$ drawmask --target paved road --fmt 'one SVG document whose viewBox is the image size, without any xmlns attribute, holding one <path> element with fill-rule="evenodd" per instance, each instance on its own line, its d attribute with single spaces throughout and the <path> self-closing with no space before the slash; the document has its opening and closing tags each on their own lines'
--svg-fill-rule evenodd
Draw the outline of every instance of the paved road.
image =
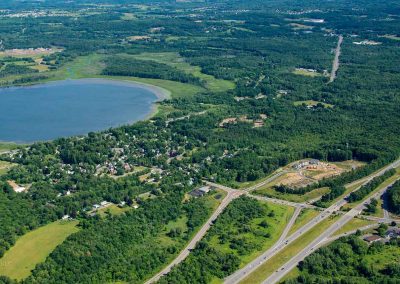
<svg viewBox="0 0 400 284">
<path fill-rule="evenodd" d="M 271 202 L 272 203 L 285 205 L 294 207 L 311 208 L 319 208 L 310 204 L 307 204 L 292 202 L 284 200 L 273 198 L 261 196 L 251 194 L 246 190 L 240 190 L 240 192 L 242 192 L 246 194 L 250 197 L 254 198 L 258 200 Z M 207 181 L 204 182 L 208 185 L 227 191 L 239 191 L 226 186 Z"/>
<path fill-rule="evenodd" d="M 332 235 L 346 224 L 357 215 L 361 214 L 364 209 L 366 205 L 370 203 L 371 199 L 375 198 L 376 199 L 380 197 L 394 182 L 389 185 L 383 188 L 369 197 L 364 201 L 348 212 L 319 236 L 310 243 L 310 244 L 294 257 L 281 267 L 264 281 L 263 284 L 274 284 L 276 283 L 295 267 L 297 266 L 299 262 L 312 253 L 319 247 Z"/>
<path fill-rule="evenodd" d="M 201 240 L 217 218 L 222 212 L 230 203 L 232 201 L 237 198 L 244 193 L 244 192 L 228 188 L 224 189 L 228 193 L 216 210 L 203 226 L 196 234 L 190 242 L 171 263 L 160 272 L 153 277 L 144 283 L 147 284 L 154 283 L 158 281 L 162 276 L 168 274 L 174 266 L 178 264 L 184 260 L 190 253 L 195 247 L 197 243 Z"/>
<path fill-rule="evenodd" d="M 317 225 L 322 221 L 329 217 L 333 212 L 338 212 L 342 206 L 348 202 L 345 199 L 348 195 L 339 200 L 323 211 L 317 216 L 310 221 L 294 233 L 281 244 L 277 244 L 263 254 L 264 257 L 261 262 L 258 258 L 254 260 L 244 267 L 225 279 L 224 283 L 230 284 L 234 284 L 238 283 L 254 271 L 266 261 L 271 258 L 285 248 L 289 244 L 293 242 L 305 233 Z M 358 186 L 354 191 L 358 190 L 361 186 L 367 183 L 375 177 L 383 174 L 387 171 L 400 165 L 400 158 L 394 162 L 384 167 L 378 171 L 374 174 L 366 178 L 357 181 Z M 279 202 L 283 202 L 281 199 Z"/>
<path fill-rule="evenodd" d="M 300 213 L 302 209 L 302 207 L 296 207 L 295 212 L 294 211 L 293 215 L 288 223 L 285 228 L 278 241 L 278 243 L 283 242 L 284 240 L 288 235 L 290 230 L 293 226 Z"/>
<path fill-rule="evenodd" d="M 277 243 L 267 251 L 262 254 L 262 259 L 257 258 L 241 269 L 236 272 L 225 279 L 224 283 L 231 284 L 238 283 L 254 271 L 265 262 L 277 254 L 281 251 L 288 245 L 296 240 L 311 229 L 321 222 L 329 217 L 333 212 L 337 211 L 346 203 L 343 199 L 339 201 L 323 211 L 322 213 L 315 217 L 310 221 L 283 241 L 281 243 Z"/>
<path fill-rule="evenodd" d="M 339 35 L 339 37 L 337 45 L 335 52 L 335 56 L 333 61 L 331 73 L 329 83 L 331 83 L 335 80 L 338 68 L 339 68 L 339 59 L 341 52 L 341 47 L 343 40 L 343 36 L 341 35 Z"/>
<path fill-rule="evenodd" d="M 364 215 L 360 216 L 368 220 L 373 221 L 380 223 L 390 223 L 394 221 L 395 222 L 400 223 L 400 219 L 394 218 L 384 218 L 372 216 Z"/>
<path fill-rule="evenodd" d="M 266 185 L 267 184 L 271 182 L 282 175 L 288 172 L 287 170 L 283 170 L 275 174 L 263 181 L 253 186 L 249 187 L 243 190 L 250 192 L 255 190 Z"/>
<path fill-rule="evenodd" d="M 326 239 L 322 242 L 321 242 L 319 246 L 323 246 L 338 239 L 342 237 L 348 236 L 354 234 L 359 230 L 359 231 L 363 231 L 376 228 L 379 227 L 379 223 L 375 223 L 362 227 L 358 228 L 358 229 L 346 232 L 338 235 L 332 236 Z"/>
<path fill-rule="evenodd" d="M 249 268 L 250 269 L 256 266 L 252 264 L 251 263 L 253 263 L 259 264 L 263 263 L 269 259 L 277 249 L 279 245 L 281 245 L 285 240 L 289 232 L 296 220 L 300 213 L 302 209 L 301 207 L 296 207 L 296 209 L 288 224 L 287 224 L 278 241 L 270 248 L 261 255 L 251 262 L 248 266 Z M 227 278 L 225 279 L 224 283 L 234 283 L 239 280 L 237 279 L 242 279 L 243 275 L 247 275 L 248 271 L 242 269 L 237 271 L 233 274 Z"/>
<path fill-rule="evenodd" d="M 363 178 L 355 181 L 346 185 L 346 188 L 348 188 L 356 184 L 359 184 L 363 185 L 367 183 L 376 177 L 381 175 L 388 171 L 388 170 L 399 167 L 400 165 L 400 158 L 390 164 L 380 169 L 380 170 L 373 174 Z M 358 190 L 359 187 L 358 187 L 354 190 Z"/>
</svg>

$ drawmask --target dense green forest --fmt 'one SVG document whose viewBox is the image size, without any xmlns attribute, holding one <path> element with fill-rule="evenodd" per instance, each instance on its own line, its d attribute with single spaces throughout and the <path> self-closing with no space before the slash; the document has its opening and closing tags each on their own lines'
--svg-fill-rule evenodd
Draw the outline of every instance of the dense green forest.
<svg viewBox="0 0 400 284">
<path fill-rule="evenodd" d="M 299 159 L 312 158 L 328 161 L 360 160 L 367 164 L 331 179 L 325 179 L 304 188 L 276 187 L 277 191 L 289 194 L 304 194 L 322 187 L 331 189 L 315 205 L 325 207 L 345 191 L 344 185 L 367 175 L 398 158 L 400 150 L 400 98 L 399 93 L 400 71 L 399 10 L 399 1 L 302 1 L 294 3 L 280 0 L 266 1 L 139 1 L 26 1 L 3 1 L 0 5 L 0 86 L 22 85 L 69 78 L 104 77 L 142 78 L 171 91 L 171 98 L 158 103 L 158 112 L 152 119 L 78 137 L 62 138 L 47 142 L 38 142 L 3 155 L 0 159 L 16 165 L 0 177 L 0 256 L 9 249 L 21 234 L 67 215 L 80 220 L 81 230 L 56 249 L 47 260 L 36 268 L 26 283 L 77 283 L 122 281 L 141 282 L 162 267 L 184 244 L 191 232 L 171 231 L 169 238 L 176 238 L 176 246 L 164 246 L 156 242 L 164 224 L 183 216 L 188 217 L 188 227 L 196 228 L 206 217 L 204 204 L 181 203 L 183 196 L 206 179 L 234 187 L 263 178 L 279 168 Z M 210 233 L 221 237 L 236 252 L 231 255 L 217 250 L 206 241 L 200 243 L 192 255 L 165 279 L 187 282 L 193 277 L 205 283 L 214 277 L 224 277 L 240 265 L 238 255 L 253 252 L 259 244 L 248 244 L 227 234 L 225 216 L 235 220 L 235 226 L 244 230 L 244 223 L 269 211 L 250 200 L 240 199 L 222 215 Z M 88 216 L 92 206 L 102 201 L 141 205 L 139 210 L 104 219 Z M 344 36 L 337 77 L 333 83 L 328 82 L 338 35 Z M 50 47 L 58 50 L 42 55 L 9 56 L 13 49 L 24 50 Z M 154 55 L 176 54 L 175 62 L 136 59 L 143 53 Z M 375 180 L 350 197 L 353 202 L 364 198 L 382 180 Z M 398 212 L 398 183 L 389 192 L 389 200 L 393 212 Z M 335 243 L 344 246 L 350 260 L 359 261 L 369 253 L 348 253 L 351 240 Z M 10 180 L 30 188 L 27 192 L 17 194 L 6 183 Z M 380 270 L 366 277 L 370 282 L 381 277 Z M 224 79 L 233 85 L 232 89 L 220 87 Z M 254 234 L 267 233 L 268 229 L 261 227 Z M 316 101 L 315 106 L 309 106 L 302 101 Z M 116 176 L 104 171 L 115 168 Z M 153 198 L 141 198 L 143 193 L 149 193 Z"/>
<path fill-rule="evenodd" d="M 338 240 L 326 247 L 320 249 L 308 257 L 299 265 L 300 273 L 297 279 L 284 281 L 286 284 L 303 283 L 396 283 L 400 281 L 400 267 L 398 262 L 392 262 L 391 258 L 399 254 L 400 246 L 399 240 L 393 240 L 388 243 L 377 242 L 369 246 L 368 244 L 355 235 L 351 237 L 343 238 Z"/>
<path fill-rule="evenodd" d="M 388 209 L 392 212 L 396 214 L 400 214 L 400 183 L 399 181 L 394 184 L 394 185 L 390 187 L 387 193 L 388 205 Z"/>
<path fill-rule="evenodd" d="M 129 281 L 133 283 L 139 283 L 157 271 L 168 260 L 182 248 L 183 241 L 187 241 L 192 234 L 193 230 L 203 223 L 208 216 L 209 210 L 201 199 L 197 199 L 182 205 L 182 192 L 175 191 L 168 196 L 150 201 L 137 211 L 129 212 L 122 216 L 116 217 L 111 216 L 105 220 L 99 219 L 91 219 L 82 224 L 83 230 L 72 236 L 52 253 L 45 263 L 38 266 L 31 277 L 27 279 L 26 283 L 79 283 L 121 281 Z M 168 238 L 173 239 L 172 242 L 164 241 L 161 237 L 162 230 L 168 222 L 173 221 L 182 216 L 186 216 L 188 230 L 172 234 L 168 232 Z"/>
</svg>

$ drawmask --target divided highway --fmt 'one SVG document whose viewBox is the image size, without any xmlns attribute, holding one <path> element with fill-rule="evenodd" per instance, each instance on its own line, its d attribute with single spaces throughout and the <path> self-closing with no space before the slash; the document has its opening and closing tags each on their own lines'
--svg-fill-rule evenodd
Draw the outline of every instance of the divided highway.
<svg viewBox="0 0 400 284">
<path fill-rule="evenodd" d="M 206 184 L 223 190 L 228 193 L 217 209 L 198 232 L 190 242 L 170 264 L 152 278 L 145 282 L 147 284 L 155 283 L 164 275 L 170 272 L 173 267 L 183 261 L 195 247 L 208 231 L 212 224 L 229 204 L 233 200 L 244 194 L 257 199 L 295 207 L 296 209 L 294 214 L 284 230 L 279 240 L 270 248 L 251 262 L 225 279 L 224 283 L 231 284 L 237 284 L 271 258 L 279 253 L 289 244 L 293 242 L 327 218 L 335 212 L 339 212 L 342 206 L 346 204 L 346 196 L 340 199 L 323 211 L 302 227 L 288 237 L 288 233 L 303 208 L 316 208 L 315 206 L 308 204 L 291 202 L 274 198 L 256 196 L 249 193 L 263 186 L 285 173 L 285 170 L 275 174 L 269 178 L 258 184 L 243 190 L 238 190 L 222 185 L 206 181 Z M 276 283 L 300 261 L 310 254 L 323 243 L 326 242 L 331 235 L 342 227 L 353 218 L 361 213 L 365 205 L 369 203 L 371 199 L 383 194 L 390 185 L 373 195 L 343 216 L 334 224 L 313 241 L 301 252 L 293 258 L 262 283 L 267 284 Z M 389 170 L 400 166 L 400 158 L 394 162 L 386 166 L 369 176 L 347 185 L 347 187 L 357 184 L 357 188 L 352 191 L 356 191 L 362 186 L 366 184 L 374 178 L 383 174 Z M 386 221 L 389 219 L 381 218 Z"/>
<path fill-rule="evenodd" d="M 299 264 L 299 262 L 309 255 L 321 246 L 325 241 L 328 238 L 341 228 L 356 216 L 362 212 L 366 205 L 370 203 L 373 198 L 378 198 L 390 187 L 394 184 L 394 182 L 389 185 L 385 187 L 369 197 L 364 201 L 360 204 L 348 212 L 343 216 L 335 223 L 325 231 L 317 238 L 310 243 L 310 244 L 294 257 L 281 267 L 264 281 L 263 284 L 275 284 L 281 279 L 290 271 Z"/>
<path fill-rule="evenodd" d="M 251 273 L 253 272 L 269 259 L 280 252 L 289 244 L 293 242 L 305 233 L 317 225 L 322 221 L 329 217 L 333 212 L 339 211 L 341 207 L 347 203 L 345 199 L 347 195 L 340 199 L 309 222 L 294 233 L 282 243 L 277 243 L 271 248 L 262 255 L 266 258 L 261 259 L 261 261 L 257 258 L 241 269 L 237 271 L 233 274 L 229 276 L 225 279 L 224 283 L 229 284 L 234 284 L 238 283 L 245 278 Z M 400 158 L 394 162 L 384 167 L 378 171 L 373 174 L 358 181 L 353 184 L 358 184 L 357 188 L 353 191 L 357 190 L 362 186 L 366 184 L 374 178 L 378 176 L 382 175 L 387 171 L 393 168 L 396 168 L 400 166 Z M 349 220 L 354 217 L 353 215 Z"/>
</svg>

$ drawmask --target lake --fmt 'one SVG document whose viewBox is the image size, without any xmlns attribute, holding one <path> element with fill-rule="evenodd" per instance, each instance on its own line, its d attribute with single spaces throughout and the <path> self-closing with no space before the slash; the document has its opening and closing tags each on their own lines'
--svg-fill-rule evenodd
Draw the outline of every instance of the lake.
<svg viewBox="0 0 400 284">
<path fill-rule="evenodd" d="M 63 137 L 86 134 L 92 131 L 97 131 L 135 122 L 146 118 L 153 111 L 153 105 L 158 99 L 156 89 L 138 84 L 99 79 L 83 79 L 81 80 L 66 80 L 26 87 L 0 88 L 0 141 L 7 142 L 27 143 L 37 141 L 45 141 Z"/>
</svg>

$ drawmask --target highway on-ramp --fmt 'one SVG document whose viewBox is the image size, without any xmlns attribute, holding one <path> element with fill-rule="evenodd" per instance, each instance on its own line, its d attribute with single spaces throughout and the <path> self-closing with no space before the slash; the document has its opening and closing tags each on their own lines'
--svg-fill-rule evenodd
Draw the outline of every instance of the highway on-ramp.
<svg viewBox="0 0 400 284">
<path fill-rule="evenodd" d="M 266 279 L 262 284 L 275 284 L 281 279 L 290 271 L 299 264 L 299 262 L 312 253 L 317 249 L 332 235 L 346 224 L 352 219 L 356 216 L 360 214 L 365 209 L 365 205 L 369 204 L 373 198 L 378 198 L 390 187 L 394 184 L 394 182 L 389 185 L 383 188 L 369 197 L 364 201 L 360 204 L 348 212 L 319 236 L 315 239 L 305 248 L 299 253 Z"/>
<path fill-rule="evenodd" d="M 254 260 L 241 269 L 229 276 L 225 279 L 224 283 L 229 284 L 234 284 L 238 283 L 258 268 L 265 262 L 280 252 L 289 244 L 293 242 L 314 227 L 327 218 L 333 213 L 339 211 L 341 207 L 347 203 L 346 199 L 344 199 L 348 197 L 348 194 L 337 201 L 328 208 L 323 211 L 302 227 L 295 232 L 290 236 L 285 241 L 281 243 L 277 243 L 271 248 L 263 254 L 263 258 L 261 260 L 258 258 Z M 358 190 L 362 186 L 366 184 L 374 178 L 378 176 L 382 175 L 389 170 L 393 168 L 399 167 L 400 163 L 400 158 L 392 163 L 386 166 L 367 177 L 363 178 L 355 183 L 353 183 L 358 185 L 356 189 L 352 190 L 354 191 Z"/>
</svg>

